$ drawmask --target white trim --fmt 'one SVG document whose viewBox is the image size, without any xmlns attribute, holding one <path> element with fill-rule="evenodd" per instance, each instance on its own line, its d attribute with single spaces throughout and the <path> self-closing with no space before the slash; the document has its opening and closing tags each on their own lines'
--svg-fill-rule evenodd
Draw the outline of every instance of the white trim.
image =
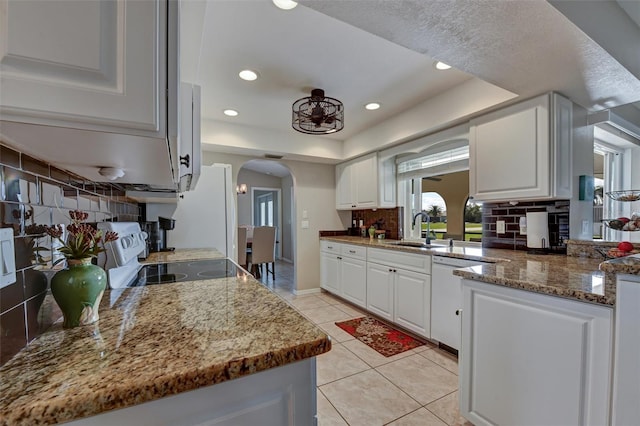
<svg viewBox="0 0 640 426">
<path fill-rule="evenodd" d="M 282 188 L 272 187 L 255 187 L 251 186 L 251 197 L 250 201 L 251 211 L 251 222 L 252 226 L 256 226 L 255 223 L 255 214 L 254 205 L 255 195 L 255 191 L 270 191 L 277 192 L 277 198 L 278 196 L 277 204 L 278 214 L 276 226 L 277 230 L 276 240 L 281 242 L 282 240 L 282 195 Z M 276 244 L 276 259 L 281 259 L 282 252 L 281 248 L 281 244 Z"/>
<path fill-rule="evenodd" d="M 316 294 L 321 293 L 321 289 L 318 286 L 318 288 L 299 290 L 295 289 L 293 290 L 293 294 L 297 296 L 311 294 Z"/>
</svg>

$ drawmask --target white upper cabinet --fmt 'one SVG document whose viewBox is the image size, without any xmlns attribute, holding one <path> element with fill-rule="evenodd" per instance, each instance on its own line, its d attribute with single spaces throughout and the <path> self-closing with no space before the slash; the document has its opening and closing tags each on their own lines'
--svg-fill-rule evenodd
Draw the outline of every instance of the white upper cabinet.
<svg viewBox="0 0 640 426">
<path fill-rule="evenodd" d="M 376 153 L 372 153 L 336 166 L 336 208 L 340 210 L 347 210 L 386 207 L 396 207 L 395 188 L 396 184 L 395 165 L 392 158 L 380 162 Z"/>
<path fill-rule="evenodd" d="M 22 1 L 8 0 L 1 5 L 4 25 L 0 26 L 0 67 L 2 96 L 0 102 L 2 120 L 155 137 L 166 136 L 167 44 L 167 3 L 163 1 L 133 0 L 111 1 Z"/>
<path fill-rule="evenodd" d="M 569 199 L 572 195 L 572 141 L 573 123 L 572 102 L 556 93 L 540 96 L 486 115 L 471 121 L 470 132 L 470 195 L 477 201 L 525 200 L 534 200 L 564 198 Z"/>
</svg>

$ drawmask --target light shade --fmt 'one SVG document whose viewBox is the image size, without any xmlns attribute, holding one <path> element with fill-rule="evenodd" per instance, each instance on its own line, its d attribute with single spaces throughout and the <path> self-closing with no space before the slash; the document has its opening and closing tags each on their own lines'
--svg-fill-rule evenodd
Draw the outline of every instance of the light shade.
<svg viewBox="0 0 640 426">
<path fill-rule="evenodd" d="M 236 188 L 238 194 L 246 194 L 247 192 L 247 185 L 245 184 L 238 184 Z"/>
<path fill-rule="evenodd" d="M 301 98 L 293 103 L 292 108 L 292 127 L 297 131 L 308 134 L 324 134 L 333 133 L 342 130 L 344 126 L 344 107 L 341 101 L 334 98 L 325 97 L 323 89 L 313 89 L 310 97 Z"/>
<path fill-rule="evenodd" d="M 123 169 L 112 167 L 103 167 L 99 168 L 98 173 L 102 176 L 110 180 L 114 180 L 123 176 L 124 176 L 125 173 Z"/>
<path fill-rule="evenodd" d="M 238 116 L 238 112 L 236 110 L 230 109 L 226 109 L 222 112 L 226 115 L 232 117 Z"/>
<path fill-rule="evenodd" d="M 275 5 L 279 8 L 285 10 L 289 10 L 294 8 L 297 6 L 297 2 L 296 2 L 292 0 L 272 0 Z"/>
<path fill-rule="evenodd" d="M 239 72 L 239 77 L 244 80 L 247 81 L 252 81 L 256 80 L 258 77 L 258 73 L 252 70 L 246 69 Z"/>
</svg>

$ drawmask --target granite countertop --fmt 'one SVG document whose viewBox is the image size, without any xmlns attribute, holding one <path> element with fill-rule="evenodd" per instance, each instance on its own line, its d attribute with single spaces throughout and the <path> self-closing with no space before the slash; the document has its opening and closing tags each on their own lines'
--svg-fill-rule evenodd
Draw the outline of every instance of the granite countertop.
<svg viewBox="0 0 640 426">
<path fill-rule="evenodd" d="M 327 335 L 303 317 L 282 299 L 251 277 L 225 278 L 126 289 L 114 305 L 110 307 L 108 290 L 102 300 L 99 321 L 94 325 L 65 330 L 59 322 L 29 345 L 0 369 L 0 425 L 34 424 L 51 424 L 93 415 L 112 409 L 121 408 L 232 379 L 318 355 L 330 350 L 331 345 Z M 162 254 L 148 261 L 187 260 L 201 257 L 207 251 L 197 250 Z"/>
<path fill-rule="evenodd" d="M 615 272 L 621 272 L 620 266 L 612 266 L 610 271 L 605 270 L 611 262 L 605 262 L 600 270 L 602 261 L 598 259 L 560 255 L 533 255 L 525 251 L 456 246 L 452 248 L 447 246 L 424 248 L 394 246 L 392 240 L 380 240 L 357 237 L 338 236 L 336 237 L 322 237 L 320 239 L 412 253 L 421 253 L 427 255 L 453 257 L 495 263 L 488 263 L 455 271 L 454 274 L 467 278 L 514 288 L 605 305 L 615 305 Z"/>
<path fill-rule="evenodd" d="M 630 256 L 622 257 L 614 259 L 604 262 L 600 265 L 600 269 L 605 272 L 610 273 L 623 274 L 640 275 L 640 254 L 636 254 Z"/>
</svg>

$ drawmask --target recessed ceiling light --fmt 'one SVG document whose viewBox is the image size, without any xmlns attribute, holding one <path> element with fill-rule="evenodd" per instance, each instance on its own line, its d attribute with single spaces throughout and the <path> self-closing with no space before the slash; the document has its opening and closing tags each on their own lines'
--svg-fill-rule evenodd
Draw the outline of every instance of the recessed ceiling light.
<svg viewBox="0 0 640 426">
<path fill-rule="evenodd" d="M 258 74 L 254 71 L 247 69 L 239 72 L 239 77 L 242 79 L 246 81 L 253 81 L 257 79 L 258 78 Z"/>
<path fill-rule="evenodd" d="M 297 2 L 296 1 L 288 0 L 272 0 L 275 5 L 279 8 L 285 10 L 290 10 L 296 7 L 297 6 Z"/>
<path fill-rule="evenodd" d="M 238 115 L 238 111 L 231 109 L 226 109 L 222 112 L 226 115 L 232 117 L 234 117 Z"/>
<path fill-rule="evenodd" d="M 381 105 L 379 103 L 373 102 L 365 105 L 365 109 L 370 110 L 375 110 L 379 109 Z"/>
<path fill-rule="evenodd" d="M 435 68 L 439 70 L 447 70 L 451 68 L 451 66 L 440 61 L 439 61 L 435 63 Z"/>
</svg>

